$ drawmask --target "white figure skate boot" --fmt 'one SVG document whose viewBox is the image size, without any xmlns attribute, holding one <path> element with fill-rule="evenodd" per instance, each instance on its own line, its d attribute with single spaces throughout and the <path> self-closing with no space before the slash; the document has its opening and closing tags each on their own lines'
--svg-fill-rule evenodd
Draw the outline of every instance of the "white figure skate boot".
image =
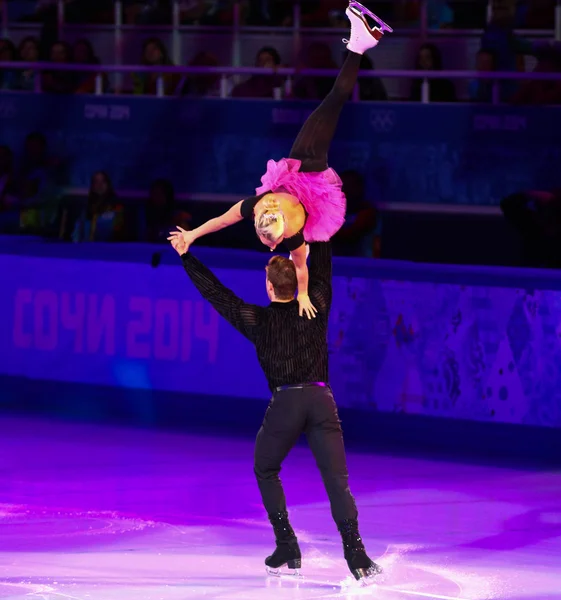
<svg viewBox="0 0 561 600">
<path fill-rule="evenodd" d="M 358 2 L 351 1 L 345 12 L 351 23 L 351 31 L 349 40 L 343 39 L 343 42 L 347 44 L 347 49 L 352 52 L 362 55 L 368 50 L 375 47 L 386 31 L 393 32 L 391 28 Z M 371 27 L 367 20 L 367 16 L 375 20 L 379 26 Z"/>
</svg>

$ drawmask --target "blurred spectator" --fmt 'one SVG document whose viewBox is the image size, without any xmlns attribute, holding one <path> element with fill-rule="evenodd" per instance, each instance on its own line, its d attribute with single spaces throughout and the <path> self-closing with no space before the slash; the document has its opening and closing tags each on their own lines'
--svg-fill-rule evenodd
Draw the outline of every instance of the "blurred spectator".
<svg viewBox="0 0 561 600">
<path fill-rule="evenodd" d="M 439 71 L 443 69 L 441 51 L 433 44 L 426 43 L 422 45 L 419 50 L 416 61 L 415 68 L 417 70 L 432 71 L 430 70 Z M 456 101 L 456 93 L 454 84 L 449 79 L 428 79 L 429 91 L 429 98 L 430 102 L 452 102 Z M 415 79 L 411 87 L 410 98 L 411 101 L 421 101 L 423 79 Z"/>
<path fill-rule="evenodd" d="M 225 26 L 233 24 L 233 6 L 234 2 L 231 0 L 180 0 L 180 14 L 181 22 L 188 24 L 213 25 Z"/>
<path fill-rule="evenodd" d="M 220 96 L 220 75 L 216 73 L 212 74 L 197 74 L 185 76 L 179 86 L 183 95 L 201 97 L 216 96 Z M 212 54 L 201 50 L 188 64 L 188 66 L 201 67 L 215 67 L 219 66 L 218 59 Z"/>
<path fill-rule="evenodd" d="M 172 21 L 172 8 L 170 0 L 128 0 L 125 4 L 124 8 L 125 16 L 125 20 L 127 24 L 153 25 L 169 25 Z"/>
<path fill-rule="evenodd" d="M 557 3 L 556 0 L 528 0 L 524 3 L 526 6 L 526 12 L 523 27 L 530 29 L 542 29 L 551 30 L 555 28 L 555 7 Z"/>
<path fill-rule="evenodd" d="M 365 187 L 363 177 L 358 172 L 350 170 L 340 174 L 343 182 L 343 188 L 347 201 L 347 209 L 345 223 L 333 238 L 336 253 L 345 256 L 352 256 L 373 257 L 375 249 L 376 217 L 376 211 L 365 199 Z"/>
<path fill-rule="evenodd" d="M 388 96 L 385 87 L 381 79 L 377 77 L 359 78 L 359 90 L 360 100 L 365 101 L 388 101 Z M 370 71 L 374 70 L 374 65 L 371 59 L 367 55 L 363 55 L 361 59 L 360 70 Z"/>
<path fill-rule="evenodd" d="M 52 224 L 57 212 L 57 174 L 55 162 L 49 158 L 46 138 L 43 134 L 35 132 L 28 135 L 25 142 L 22 164 L 17 183 L 19 199 L 22 207 L 21 216 L 21 226 L 23 230 L 39 232 Z"/>
<path fill-rule="evenodd" d="M 470 101 L 475 102 L 488 103 L 492 102 L 493 96 L 493 80 L 487 79 L 477 79 L 469 82 L 469 95 Z M 496 59 L 493 52 L 485 49 L 480 49 L 476 56 L 476 63 L 475 67 L 478 72 L 492 72 L 496 70 Z"/>
<path fill-rule="evenodd" d="M 427 0 L 426 4 L 427 16 L 427 24 L 429 29 L 441 29 L 451 27 L 454 23 L 454 12 L 447 0 Z M 395 19 L 400 22 L 404 23 L 420 25 L 422 16 L 423 4 L 422 2 L 407 0 L 399 0 L 396 5 L 396 12 Z"/>
<path fill-rule="evenodd" d="M 13 169 L 13 155 L 11 149 L 3 144 L 0 148 L 0 233 L 5 234 L 15 234 L 19 233 L 19 206 Z"/>
<path fill-rule="evenodd" d="M 40 60 L 40 51 L 39 40 L 33 36 L 29 36 L 20 41 L 18 52 L 20 61 L 25 62 L 36 62 Z M 19 90 L 33 91 L 35 87 L 35 80 L 36 72 L 32 70 L 27 70 L 19 73 L 18 88 Z"/>
<path fill-rule="evenodd" d="M 65 21 L 69 23 L 113 23 L 113 0 L 78 0 L 64 0 L 65 8 Z M 21 21 L 44 22 L 42 23 L 56 22 L 57 16 L 57 0 L 39 0 L 34 4 L 36 5 L 35 12 L 27 15 L 20 19 Z"/>
<path fill-rule="evenodd" d="M 0 90 L 12 90 L 17 88 L 18 74 L 17 70 L 6 69 L 4 70 L 0 70 Z M 15 62 L 17 57 L 15 46 L 11 40 L 7 39 L 0 39 L 0 61 L 5 62 Z"/>
<path fill-rule="evenodd" d="M 0 145 L 0 212 L 11 210 L 17 205 L 16 186 L 13 167 L 13 154 L 10 148 L 5 145 Z"/>
<path fill-rule="evenodd" d="M 338 0 L 309 0 L 301 4 L 301 23 L 303 27 L 326 27 L 339 26 L 342 20 L 341 9 L 341 2 Z"/>
<path fill-rule="evenodd" d="M 185 229 L 190 230 L 191 215 L 186 211 L 178 211 L 176 208 L 175 191 L 171 182 L 165 179 L 158 179 L 152 184 L 146 209 L 146 218 L 141 237 L 143 241 L 154 243 L 165 242 L 171 230 L 175 229 L 178 225 Z"/>
<path fill-rule="evenodd" d="M 78 64 L 95 65 L 99 65 L 100 61 L 96 55 L 90 42 L 85 39 L 81 39 L 74 44 L 73 51 L 74 63 Z M 96 78 L 99 73 L 93 72 L 81 72 L 77 71 L 75 75 L 76 79 L 75 83 L 76 87 L 76 93 L 94 94 L 96 90 Z M 105 92 L 108 88 L 108 79 L 106 74 L 102 74 L 102 90 Z"/>
<path fill-rule="evenodd" d="M 333 77 L 301 77 L 295 82 L 294 89 L 294 96 L 299 99 L 322 100 L 325 98 L 332 88 L 335 80 Z M 328 69 L 337 70 L 338 67 L 333 57 L 332 52 L 329 46 L 322 42 L 314 42 L 306 49 L 304 64 L 303 68 L 312 69 Z"/>
<path fill-rule="evenodd" d="M 74 92 L 76 85 L 76 78 L 74 73 L 70 71 L 45 71 L 42 77 L 42 88 L 43 92 L 50 93 L 64 94 Z M 51 47 L 49 56 L 50 62 L 61 64 L 70 64 L 72 61 L 72 52 L 70 46 L 65 42 L 59 41 L 54 43 Z"/>
<path fill-rule="evenodd" d="M 548 80 L 537 81 L 533 79 L 523 83 L 519 89 L 512 98 L 513 104 L 554 105 L 561 104 L 561 81 Z M 535 73 L 561 73 L 561 55 L 553 48 L 547 48 L 538 52 L 538 61 L 534 69 Z"/>
<path fill-rule="evenodd" d="M 506 220 L 517 230 L 522 239 L 522 255 L 524 266 L 535 267 L 561 268 L 561 190 L 548 192 L 544 191 L 531 191 L 511 194 L 501 201 L 501 208 Z"/>
<path fill-rule="evenodd" d="M 179 82 L 177 75 L 170 73 L 139 73 L 133 75 L 134 94 L 158 95 L 158 81 L 161 77 L 162 93 L 165 95 L 173 95 Z M 141 64 L 147 66 L 174 66 L 163 43 L 159 38 L 153 37 L 145 41 L 143 47 Z"/>
<path fill-rule="evenodd" d="M 275 90 L 282 90 L 284 83 L 284 79 L 276 74 L 252 75 L 247 81 L 243 82 L 235 87 L 232 92 L 232 97 L 245 98 L 275 98 Z M 261 68 L 274 70 L 281 66 L 281 58 L 277 50 L 272 47 L 264 47 L 257 53 L 255 66 Z"/>
<path fill-rule="evenodd" d="M 446 0 L 427 0 L 427 21 L 429 29 L 440 29 L 452 27 L 454 22 L 454 13 L 449 4 Z"/>
<path fill-rule="evenodd" d="M 106 172 L 98 171 L 92 175 L 86 209 L 76 223 L 73 231 L 72 238 L 74 242 L 93 241 L 122 241 L 125 236 L 125 230 L 124 207 L 118 204 L 111 180 Z"/>
<path fill-rule="evenodd" d="M 279 19 L 279 23 L 275 23 L 275 17 L 274 2 L 271 0 L 247 0 L 242 4 L 244 11 L 243 9 L 242 17 L 244 25 L 255 26 L 265 25 L 269 26 L 280 23 L 283 19 Z"/>
<path fill-rule="evenodd" d="M 260 10 L 266 19 L 264 24 L 286 27 L 293 26 L 294 4 L 283 0 L 250 0 L 250 4 L 254 6 L 253 13 L 255 9 Z M 255 23 L 259 25 L 264 23 Z"/>
<path fill-rule="evenodd" d="M 452 27 L 459 29 L 485 29 L 488 19 L 488 10 L 489 0 L 448 0 L 447 3 L 453 15 L 453 20 Z"/>
<path fill-rule="evenodd" d="M 510 12 L 496 12 L 483 33 L 481 41 L 481 47 L 494 54 L 495 60 L 495 67 L 497 71 L 506 72 L 523 70 L 523 56 L 528 55 L 533 55 L 535 51 L 533 42 L 529 40 L 515 35 L 513 29 L 514 20 Z M 503 81 L 499 82 L 501 101 L 508 101 L 518 89 L 517 81 Z"/>
</svg>

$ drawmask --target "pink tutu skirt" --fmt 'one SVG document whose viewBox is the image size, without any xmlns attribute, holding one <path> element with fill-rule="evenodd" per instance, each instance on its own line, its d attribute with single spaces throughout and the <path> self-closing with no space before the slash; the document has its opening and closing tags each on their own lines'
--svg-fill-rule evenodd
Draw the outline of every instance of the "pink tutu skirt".
<svg viewBox="0 0 561 600">
<path fill-rule="evenodd" d="M 322 172 L 300 172 L 301 160 L 283 158 L 277 162 L 269 160 L 267 164 L 267 172 L 261 177 L 262 186 L 256 189 L 256 196 L 269 191 L 290 194 L 299 199 L 307 214 L 307 218 L 303 233 L 306 242 L 327 241 L 341 228 L 345 220 L 346 206 L 346 198 L 342 191 L 342 181 L 334 170 L 330 168 Z"/>
</svg>

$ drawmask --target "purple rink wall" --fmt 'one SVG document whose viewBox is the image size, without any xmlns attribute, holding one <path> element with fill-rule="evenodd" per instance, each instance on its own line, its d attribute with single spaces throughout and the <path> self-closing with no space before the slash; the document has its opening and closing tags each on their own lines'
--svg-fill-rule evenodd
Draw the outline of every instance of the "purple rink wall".
<svg viewBox="0 0 561 600">
<path fill-rule="evenodd" d="M 561 276 L 553 271 L 501 268 L 447 266 L 337 258 L 334 262 L 334 297 L 329 335 L 331 381 L 341 413 L 347 440 L 360 439 L 373 445 L 440 447 L 451 453 L 464 451 L 553 458 L 561 455 L 558 441 L 561 424 Z M 255 433 L 270 395 L 252 346 L 199 297 L 171 248 L 136 244 L 67 245 L 26 238 L 0 238 L 2 289 L 0 296 L 0 407 L 10 411 L 32 411 L 96 422 L 119 420 L 147 426 L 156 425 L 223 427 L 232 433 Z M 263 279 L 266 254 L 195 247 L 194 252 L 232 289 L 250 303 L 267 303 Z M 161 253 L 158 267 L 152 266 L 154 253 Z"/>
</svg>

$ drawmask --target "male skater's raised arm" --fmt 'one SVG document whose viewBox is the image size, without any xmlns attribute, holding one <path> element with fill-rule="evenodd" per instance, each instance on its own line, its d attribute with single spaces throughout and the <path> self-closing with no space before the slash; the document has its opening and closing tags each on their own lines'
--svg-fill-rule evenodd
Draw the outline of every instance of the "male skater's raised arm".
<svg viewBox="0 0 561 600">
<path fill-rule="evenodd" d="M 314 242 L 309 245 L 310 249 L 309 260 L 309 295 L 314 305 L 321 312 L 328 313 L 331 307 L 332 297 L 332 247 L 331 242 Z"/>
<path fill-rule="evenodd" d="M 215 275 L 194 256 L 189 252 L 184 252 L 185 243 L 181 237 L 171 244 L 181 257 L 185 270 L 193 283 L 203 297 L 214 307 L 216 311 L 249 340 L 255 343 L 255 331 L 258 325 L 262 308 L 245 302 L 222 284 Z"/>
</svg>

